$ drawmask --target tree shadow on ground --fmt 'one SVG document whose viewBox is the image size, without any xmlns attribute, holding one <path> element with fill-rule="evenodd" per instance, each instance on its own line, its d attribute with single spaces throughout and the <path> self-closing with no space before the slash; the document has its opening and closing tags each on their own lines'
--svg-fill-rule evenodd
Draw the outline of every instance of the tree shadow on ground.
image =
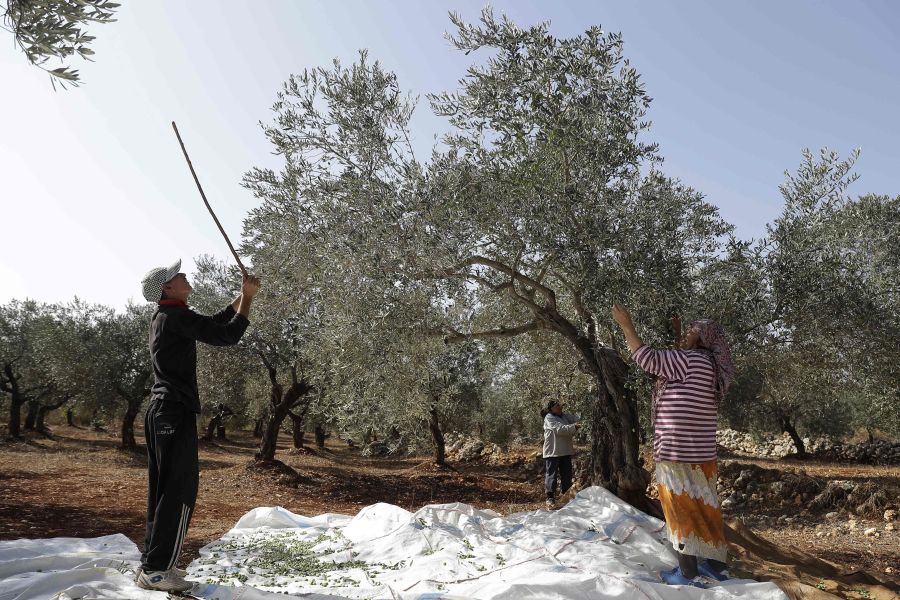
<svg viewBox="0 0 900 600">
<path fill-rule="evenodd" d="M 410 478 L 410 474 L 371 473 L 348 469 L 332 465 L 327 473 L 301 472 L 300 476 L 306 475 L 307 483 L 298 483 L 297 488 L 307 493 L 321 494 L 340 502 L 356 504 L 371 504 L 377 502 L 386 502 L 415 510 L 426 504 L 435 504 L 456 502 L 501 505 L 530 503 L 540 499 L 540 490 L 524 490 L 500 484 L 492 485 L 482 477 L 442 469 L 423 471 Z"/>
<path fill-rule="evenodd" d="M 234 466 L 233 463 L 222 461 L 201 458 L 199 462 L 200 467 L 200 471 L 209 471 L 232 468 Z"/>
<path fill-rule="evenodd" d="M 145 525 L 145 515 L 140 511 L 127 510 L 113 502 L 106 506 L 71 506 L 50 500 L 37 506 L 12 502 L 4 499 L 0 501 L 0 539 L 71 537 L 96 537 L 118 533 L 122 533 L 133 540 L 143 538 Z"/>
</svg>

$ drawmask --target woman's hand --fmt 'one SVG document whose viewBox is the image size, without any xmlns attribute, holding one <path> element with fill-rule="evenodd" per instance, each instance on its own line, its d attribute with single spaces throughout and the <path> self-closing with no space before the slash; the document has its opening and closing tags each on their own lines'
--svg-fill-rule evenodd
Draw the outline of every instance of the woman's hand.
<svg viewBox="0 0 900 600">
<path fill-rule="evenodd" d="M 629 326 L 633 326 L 631 316 L 625 306 L 621 304 L 615 304 L 612 308 L 612 317 L 623 329 Z"/>
<path fill-rule="evenodd" d="M 634 327 L 631 316 L 627 309 L 622 304 L 615 304 L 612 308 L 612 317 L 620 326 L 626 339 L 630 352 L 634 353 L 643 344 Z"/>
</svg>

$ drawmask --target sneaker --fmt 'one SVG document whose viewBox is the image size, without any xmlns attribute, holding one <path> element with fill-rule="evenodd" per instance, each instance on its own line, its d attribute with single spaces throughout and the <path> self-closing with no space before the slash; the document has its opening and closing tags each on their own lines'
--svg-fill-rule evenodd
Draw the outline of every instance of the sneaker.
<svg viewBox="0 0 900 600">
<path fill-rule="evenodd" d="M 184 569 L 179 568 L 176 566 L 171 569 L 174 573 L 180 577 L 184 578 L 188 575 L 188 571 Z M 139 568 L 135 576 L 135 581 L 143 571 L 143 567 L 139 567 Z"/>
<path fill-rule="evenodd" d="M 721 571 L 716 570 L 707 560 L 703 560 L 698 563 L 698 573 L 703 576 L 713 579 L 720 582 L 728 580 L 730 577 L 729 572 L 725 569 Z"/>
<path fill-rule="evenodd" d="M 551 499 L 547 499 L 545 504 L 548 511 L 552 511 L 556 509 L 557 508 L 554 499 L 550 498 Z"/>
<path fill-rule="evenodd" d="M 141 568 L 136 579 L 136 584 L 143 589 L 170 592 L 184 592 L 189 590 L 193 587 L 193 583 L 186 581 L 172 569 L 165 571 L 145 571 Z"/>
<path fill-rule="evenodd" d="M 664 582 L 670 585 L 688 585 L 699 588 L 705 589 L 706 585 L 699 580 L 699 576 L 693 579 L 689 579 L 685 576 L 679 567 L 676 567 L 668 571 L 662 571 L 660 575 Z"/>
</svg>

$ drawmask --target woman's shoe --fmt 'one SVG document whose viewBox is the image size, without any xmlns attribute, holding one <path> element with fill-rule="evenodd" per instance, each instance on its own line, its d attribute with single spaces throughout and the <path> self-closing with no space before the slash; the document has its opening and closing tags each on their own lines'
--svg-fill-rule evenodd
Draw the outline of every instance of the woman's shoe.
<svg viewBox="0 0 900 600">
<path fill-rule="evenodd" d="M 706 560 L 701 560 L 698 564 L 697 570 L 700 575 L 714 579 L 719 582 L 728 580 L 730 576 L 726 568 L 721 571 L 716 569 Z"/>
<path fill-rule="evenodd" d="M 670 585 L 688 585 L 703 589 L 707 586 L 696 579 L 689 579 L 685 577 L 680 567 L 676 567 L 668 571 L 661 571 L 660 576 L 664 582 Z"/>
</svg>

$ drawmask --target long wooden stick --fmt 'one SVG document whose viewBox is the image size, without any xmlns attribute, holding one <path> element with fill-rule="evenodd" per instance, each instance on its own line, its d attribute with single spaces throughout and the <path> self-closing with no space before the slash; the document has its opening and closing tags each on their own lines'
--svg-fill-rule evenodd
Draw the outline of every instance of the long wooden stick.
<svg viewBox="0 0 900 600">
<path fill-rule="evenodd" d="M 225 240 L 239 267 L 245 278 L 248 274 L 245 268 L 217 217 L 207 199 L 194 169 L 176 125 L 173 120 L 172 125 L 186 160 L 202 198 L 208 210 Z"/>
</svg>

